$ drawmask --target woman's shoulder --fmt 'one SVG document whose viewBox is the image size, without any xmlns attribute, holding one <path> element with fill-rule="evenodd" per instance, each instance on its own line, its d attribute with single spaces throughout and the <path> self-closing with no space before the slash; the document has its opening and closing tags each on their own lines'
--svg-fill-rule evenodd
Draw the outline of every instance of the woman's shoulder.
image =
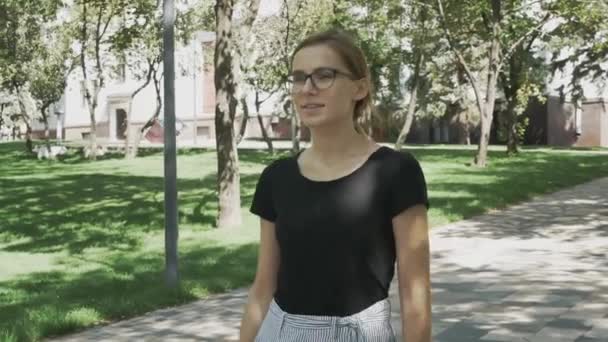
<svg viewBox="0 0 608 342">
<path fill-rule="evenodd" d="M 417 166 L 418 162 L 417 158 L 409 151 L 403 150 L 397 150 L 389 146 L 382 145 L 382 146 L 378 148 L 377 152 L 381 161 L 390 168 L 394 167 L 413 166 Z"/>
<path fill-rule="evenodd" d="M 285 156 L 276 158 L 267 163 L 263 170 L 262 174 L 274 175 L 281 174 L 285 174 L 290 165 L 294 162 L 295 156 L 291 155 L 289 156 Z"/>
</svg>

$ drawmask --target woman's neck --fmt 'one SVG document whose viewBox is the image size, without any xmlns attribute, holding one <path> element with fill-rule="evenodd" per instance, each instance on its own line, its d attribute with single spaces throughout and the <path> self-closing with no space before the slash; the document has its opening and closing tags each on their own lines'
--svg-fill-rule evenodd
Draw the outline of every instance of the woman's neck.
<svg viewBox="0 0 608 342">
<path fill-rule="evenodd" d="M 334 126 L 318 127 L 311 129 L 311 151 L 315 158 L 325 164 L 340 160 L 350 156 L 358 155 L 363 150 L 367 151 L 370 145 L 370 139 L 366 136 L 359 133 L 354 129 L 354 124 L 350 125 L 343 124 Z"/>
</svg>

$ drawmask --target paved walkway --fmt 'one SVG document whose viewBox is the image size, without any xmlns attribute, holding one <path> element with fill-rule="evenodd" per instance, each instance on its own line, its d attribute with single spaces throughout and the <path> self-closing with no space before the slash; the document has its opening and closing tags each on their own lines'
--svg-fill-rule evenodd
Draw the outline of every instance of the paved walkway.
<svg viewBox="0 0 608 342">
<path fill-rule="evenodd" d="M 604 178 L 562 191 L 501 211 L 433 229 L 432 236 L 433 333 L 435 342 L 516 341 L 543 342 L 608 342 L 608 178 Z M 145 316 L 65 337 L 56 341 L 230 341 L 236 339 L 242 308 L 246 299 L 245 289 L 176 308 L 156 311 Z M 394 283 L 392 294 L 395 330 L 400 333 L 398 297 Z"/>
</svg>

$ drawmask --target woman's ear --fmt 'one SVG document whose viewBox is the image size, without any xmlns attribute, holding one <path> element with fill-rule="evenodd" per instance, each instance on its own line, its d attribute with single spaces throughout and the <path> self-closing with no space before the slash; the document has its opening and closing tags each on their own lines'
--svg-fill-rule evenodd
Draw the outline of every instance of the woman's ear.
<svg viewBox="0 0 608 342">
<path fill-rule="evenodd" d="M 355 83 L 356 89 L 354 99 L 355 101 L 359 101 L 363 99 L 368 95 L 369 91 L 369 87 L 367 78 L 365 78 L 355 81 Z"/>
</svg>

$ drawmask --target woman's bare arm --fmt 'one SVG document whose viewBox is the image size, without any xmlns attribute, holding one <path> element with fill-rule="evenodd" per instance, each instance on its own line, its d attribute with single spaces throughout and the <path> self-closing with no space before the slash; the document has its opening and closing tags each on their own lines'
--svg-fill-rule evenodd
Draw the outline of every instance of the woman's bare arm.
<svg viewBox="0 0 608 342">
<path fill-rule="evenodd" d="M 278 270 L 280 259 L 278 242 L 276 241 L 275 228 L 275 223 L 261 219 L 261 229 L 258 262 L 255 279 L 249 291 L 248 300 L 242 320 L 240 330 L 240 342 L 253 342 L 263 320 L 268 310 L 269 305 L 273 297 L 276 287 Z"/>
<path fill-rule="evenodd" d="M 431 342 L 431 302 L 430 279 L 430 254 L 427 211 L 425 205 L 417 205 L 404 211 L 392 219 L 397 255 L 397 268 L 402 322 L 404 342 Z"/>
</svg>

